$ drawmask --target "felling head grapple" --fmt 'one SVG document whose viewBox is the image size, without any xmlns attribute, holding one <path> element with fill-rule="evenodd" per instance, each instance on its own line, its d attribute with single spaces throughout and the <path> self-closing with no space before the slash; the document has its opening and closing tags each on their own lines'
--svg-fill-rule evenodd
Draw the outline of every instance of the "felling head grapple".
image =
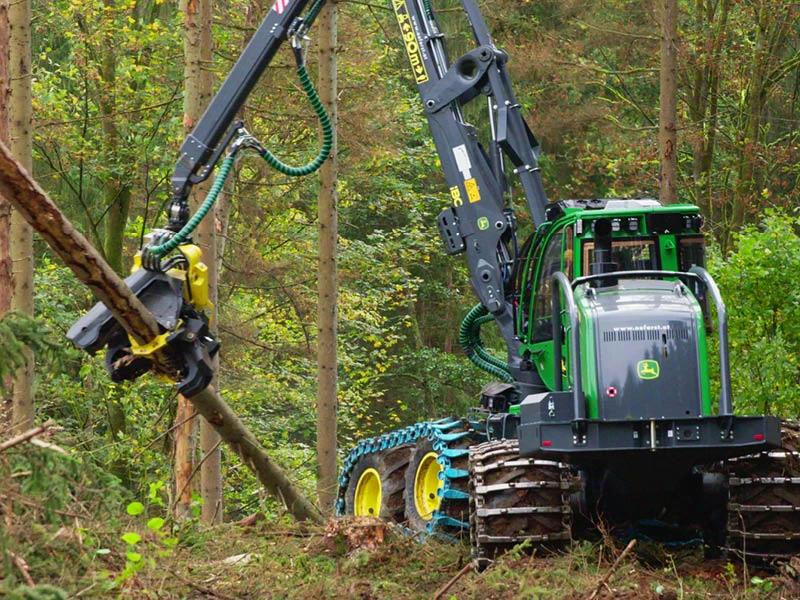
<svg viewBox="0 0 800 600">
<path fill-rule="evenodd" d="M 152 314 L 159 326 L 161 334 L 146 344 L 141 345 L 132 340 L 104 304 L 98 303 L 83 317 L 70 328 L 67 337 L 77 346 L 91 354 L 106 348 L 106 368 L 114 381 L 133 380 L 150 370 L 153 366 L 152 354 L 159 351 L 166 353 L 173 368 L 169 376 L 178 379 L 178 391 L 185 396 L 191 396 L 206 388 L 213 376 L 212 361 L 220 346 L 210 331 L 208 318 L 205 311 L 209 308 L 207 267 L 201 262 L 201 252 L 198 246 L 187 244 L 179 247 L 177 256 L 165 261 L 157 261 L 149 266 L 159 266 L 157 270 L 141 268 L 141 253 L 137 254 L 133 273 L 124 281 Z"/>
</svg>

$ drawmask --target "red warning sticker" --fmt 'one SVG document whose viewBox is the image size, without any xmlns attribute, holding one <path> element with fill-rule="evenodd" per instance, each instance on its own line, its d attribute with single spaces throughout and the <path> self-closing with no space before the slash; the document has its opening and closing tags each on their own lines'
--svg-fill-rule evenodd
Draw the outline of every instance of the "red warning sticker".
<svg viewBox="0 0 800 600">
<path fill-rule="evenodd" d="M 283 13 L 286 8 L 291 1 L 292 0 L 276 0 L 272 8 L 272 10 L 279 14 Z"/>
</svg>

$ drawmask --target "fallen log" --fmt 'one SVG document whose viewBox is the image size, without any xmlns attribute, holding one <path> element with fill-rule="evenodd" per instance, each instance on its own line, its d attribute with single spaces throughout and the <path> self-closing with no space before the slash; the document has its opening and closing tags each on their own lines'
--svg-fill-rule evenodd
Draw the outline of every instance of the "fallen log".
<svg viewBox="0 0 800 600">
<path fill-rule="evenodd" d="M 111 312 L 119 323 L 137 343 L 144 344 L 155 338 L 159 331 L 156 321 L 146 308 L 83 235 L 76 229 L 29 174 L 11 155 L 7 147 L 0 141 L 0 195 L 11 203 L 73 272 Z M 324 520 L 319 510 L 308 500 L 280 467 L 270 458 L 251 433 L 224 400 L 210 386 L 190 398 L 200 414 L 214 427 L 229 446 L 256 475 L 267 491 L 280 499 L 295 518 L 320 523 Z M 170 368 L 165 356 L 156 353 L 153 360 L 157 369 L 168 374 Z"/>
</svg>

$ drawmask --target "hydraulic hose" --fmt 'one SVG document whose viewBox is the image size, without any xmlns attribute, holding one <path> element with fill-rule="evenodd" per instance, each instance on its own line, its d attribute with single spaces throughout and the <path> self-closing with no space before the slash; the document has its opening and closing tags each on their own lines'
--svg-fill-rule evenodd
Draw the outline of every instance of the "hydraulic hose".
<svg viewBox="0 0 800 600">
<path fill-rule="evenodd" d="M 234 163 L 235 157 L 232 153 L 226 157 L 222 163 L 212 186 L 205 200 L 193 217 L 189 220 L 183 228 L 165 243 L 158 245 L 149 247 L 144 250 L 157 258 L 161 258 L 176 248 L 188 238 L 207 214 L 213 205 L 224 186 L 224 184 Z"/>
<path fill-rule="evenodd" d="M 309 163 L 301 167 L 292 167 L 282 162 L 266 148 L 262 155 L 268 164 L 283 174 L 289 176 L 305 176 L 317 171 L 329 156 L 333 145 L 333 127 L 309 76 L 302 59 L 302 51 L 298 48 L 294 48 L 297 64 L 297 72 L 304 91 L 319 119 L 323 134 L 322 146 L 317 156 Z"/>
<path fill-rule="evenodd" d="M 311 7 L 308 11 L 304 19 L 305 23 L 309 26 L 313 23 L 321 10 L 325 0 L 317 0 Z"/>
<path fill-rule="evenodd" d="M 323 134 L 322 146 L 317 156 L 309 163 L 300 167 L 293 167 L 285 164 L 267 149 L 263 148 L 262 156 L 271 167 L 288 176 L 306 176 L 318 170 L 330 154 L 333 144 L 333 126 L 322 104 L 305 67 L 301 48 L 295 46 L 293 49 L 297 63 L 297 73 L 306 95 L 319 119 Z M 182 227 L 180 231 L 164 243 L 145 248 L 144 253 L 158 260 L 175 249 L 189 237 L 212 207 L 222 189 L 234 162 L 236 152 L 232 152 L 224 159 L 213 185 L 206 199 L 192 218 Z M 319 0 L 312 8 L 318 13 L 324 1 Z M 143 255 L 143 264 L 149 262 Z"/>
<path fill-rule="evenodd" d="M 486 315 L 474 321 L 471 331 L 475 352 L 484 360 L 507 372 L 508 370 L 507 363 L 496 357 L 486 349 L 480 336 L 480 329 L 482 324 L 488 322 L 493 321 L 494 317 L 490 315 Z"/>
<path fill-rule="evenodd" d="M 486 351 L 480 336 L 480 326 L 483 321 L 483 317 L 488 317 L 488 310 L 482 304 L 478 304 L 469 312 L 462 322 L 459 332 L 459 340 L 465 353 L 471 362 L 479 368 L 508 383 L 512 383 L 514 379 L 506 364 L 491 355 Z"/>
</svg>

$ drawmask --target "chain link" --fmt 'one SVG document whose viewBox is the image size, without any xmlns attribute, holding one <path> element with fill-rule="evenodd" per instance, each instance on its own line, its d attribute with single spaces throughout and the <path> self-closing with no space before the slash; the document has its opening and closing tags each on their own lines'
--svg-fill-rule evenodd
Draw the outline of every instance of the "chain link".
<svg viewBox="0 0 800 600">
<path fill-rule="evenodd" d="M 441 499 L 457 499 L 463 492 L 453 488 L 453 480 L 468 477 L 468 472 L 453 468 L 452 459 L 469 452 L 467 448 L 454 448 L 453 445 L 466 437 L 475 437 L 475 444 L 486 440 L 486 434 L 477 427 L 475 422 L 468 422 L 464 419 L 451 417 L 438 420 L 422 422 L 378 436 L 362 440 L 351 449 L 344 461 L 338 481 L 339 491 L 335 506 L 337 516 L 345 516 L 345 496 L 350 480 L 350 476 L 358 461 L 363 455 L 389 450 L 405 444 L 410 444 L 426 438 L 433 441 L 433 448 L 438 454 L 437 462 L 443 467 L 441 473 L 442 485 L 439 491 Z M 441 510 L 436 510 L 427 526 L 428 534 L 435 534 L 440 537 L 452 538 L 442 530 L 460 529 L 466 531 L 469 527 L 468 523 L 454 518 Z M 417 536 L 419 532 L 410 532 Z"/>
</svg>

